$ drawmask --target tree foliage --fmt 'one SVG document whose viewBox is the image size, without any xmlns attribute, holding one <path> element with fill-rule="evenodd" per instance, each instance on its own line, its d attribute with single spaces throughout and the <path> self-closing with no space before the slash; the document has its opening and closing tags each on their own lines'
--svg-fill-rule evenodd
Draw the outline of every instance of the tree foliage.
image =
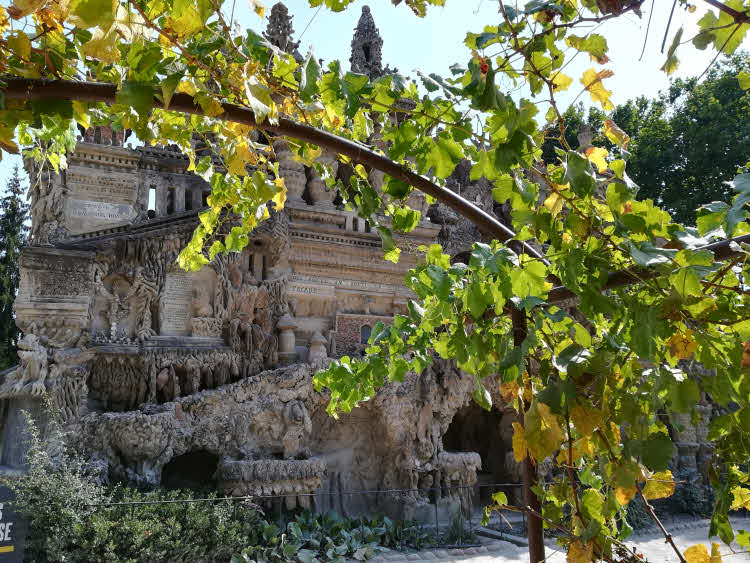
<svg viewBox="0 0 750 563">
<path fill-rule="evenodd" d="M 731 202 L 733 192 L 726 182 L 745 164 L 750 153 L 750 91 L 742 86 L 740 78 L 743 73 L 750 73 L 750 58 L 747 52 L 742 52 L 722 60 L 708 72 L 700 83 L 696 78 L 674 80 L 667 91 L 652 99 L 641 97 L 616 106 L 609 116 L 594 105 L 586 111 L 582 104 L 569 108 L 565 114 L 565 138 L 570 147 L 578 147 L 577 135 L 583 127 L 601 136 L 594 142 L 612 150 L 614 144 L 601 134 L 605 122 L 609 117 L 630 135 L 628 173 L 640 188 L 639 196 L 653 199 L 679 221 L 695 225 L 697 208 L 715 201 Z M 545 159 L 554 158 L 554 149 L 561 146 L 558 127 L 553 124 L 543 147 Z"/>
<path fill-rule="evenodd" d="M 21 248 L 26 240 L 28 232 L 27 220 L 29 208 L 25 201 L 25 189 L 21 183 L 18 167 L 15 167 L 12 175 L 8 182 L 5 195 L 0 200 L 0 341 L 4 343 L 0 356 L 0 369 L 7 367 L 16 363 L 16 346 L 19 333 L 14 321 L 13 305 L 19 285 L 19 257 Z"/>
<path fill-rule="evenodd" d="M 175 143 L 190 157 L 190 169 L 208 181 L 213 190 L 194 237 L 178 258 L 183 267 L 197 270 L 218 252 L 240 251 L 247 243 L 250 230 L 286 201 L 272 143 L 257 140 L 272 131 L 285 136 L 299 160 L 316 167 L 354 210 L 381 234 L 385 258 L 396 261 L 401 250 L 394 232 L 414 229 L 420 214 L 404 203 L 416 184 L 442 201 L 458 201 L 440 186 L 463 158 L 472 160 L 472 177 L 489 179 L 497 203 L 510 203 L 513 236 L 474 244 L 468 264 L 453 263 L 437 244 L 420 249 L 421 262 L 405 279 L 415 298 L 390 327 L 375 327 L 364 359 L 343 358 L 315 377 L 316 388 L 331 390 L 330 413 L 353 408 L 388 381 L 400 381 L 409 369 L 420 373 L 436 356 L 451 359 L 475 382 L 475 401 L 490 409 L 494 390 L 520 413 L 513 440 L 515 457 L 537 464 L 549 457 L 557 468 L 553 481 L 533 487 L 542 507 L 529 515 L 559 529 L 570 561 L 634 559 L 622 543 L 627 536 L 626 506 L 637 496 L 644 500 L 669 495 L 673 482 L 667 467 L 675 447 L 668 431 L 706 395 L 728 412 L 709 424 L 715 446 L 710 471 L 717 496 L 710 532 L 726 542 L 748 543 L 748 533 L 734 534 L 728 511 L 747 507 L 750 451 L 750 373 L 743 360 L 744 343 L 750 340 L 750 303 L 746 286 L 748 248 L 744 239 L 707 248 L 710 242 L 749 233 L 750 172 L 725 176 L 734 198 L 702 207 L 695 228 L 681 225 L 650 199 L 637 198 L 638 186 L 628 175 L 630 135 L 620 122 L 605 120 L 601 132 L 607 141 L 577 152 L 561 134 L 559 149 L 545 156 L 541 146 L 549 123 L 565 131 L 565 113 L 556 102 L 557 92 L 575 87 L 608 112 L 615 108 L 606 81 L 615 72 L 607 57 L 607 39 L 589 26 L 639 11 L 642 2 L 633 0 L 533 0 L 522 6 L 499 3 L 498 22 L 466 33 L 466 51 L 445 75 L 419 74 L 422 89 L 401 74 L 389 74 L 372 81 L 331 61 L 324 70 L 311 53 L 301 64 L 274 48 L 253 30 L 234 36 L 217 0 L 17 0 L 1 17 L 5 106 L 0 115 L 0 145 L 10 153 L 28 146 L 26 154 L 57 170 L 74 144 L 74 124 L 104 123 L 131 130 L 147 143 Z M 693 46 L 732 53 L 750 29 L 749 0 L 708 1 Z M 336 146 L 340 159 L 356 171 L 346 185 L 338 184 L 317 160 L 323 146 Z M 675 32 L 663 69 L 673 72 L 684 48 L 681 29 Z M 373 189 L 361 161 L 374 163 L 388 173 L 382 191 Z M 573 78 L 564 63 L 578 52 L 591 59 L 591 67 Z M 678 360 L 694 358 L 708 370 L 688 378 Z M 524 82 L 530 98 L 512 97 L 497 85 Z M 420 15 L 439 0 L 413 0 L 407 3 Z M 376 130 L 381 137 L 380 156 L 364 150 Z M 103 88 L 76 84 L 85 78 L 112 84 L 110 98 Z M 464 205 L 468 217 L 487 226 L 488 220 Z M 325 0 L 331 10 L 345 9 L 347 0 Z M 196 152 L 196 136 L 210 148 Z M 29 81 L 35 78 L 58 79 L 51 84 Z M 500 508 L 507 504 L 501 494 L 494 498 Z"/>
</svg>

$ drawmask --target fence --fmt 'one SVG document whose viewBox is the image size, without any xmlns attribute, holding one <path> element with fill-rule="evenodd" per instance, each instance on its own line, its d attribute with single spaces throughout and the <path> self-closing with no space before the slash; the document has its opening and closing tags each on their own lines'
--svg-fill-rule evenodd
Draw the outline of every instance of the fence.
<svg viewBox="0 0 750 563">
<path fill-rule="evenodd" d="M 507 492 L 522 485 L 518 483 L 502 483 L 480 484 L 475 485 L 434 487 L 415 489 L 378 489 L 307 493 L 299 494 L 254 495 L 248 496 L 115 502 L 93 505 L 98 510 L 129 510 L 131 518 L 137 517 L 136 511 L 145 506 L 168 504 L 215 503 L 231 503 L 236 516 L 236 510 L 260 510 L 267 521 L 276 523 L 282 532 L 303 512 L 302 508 L 289 509 L 287 504 L 297 504 L 301 496 L 309 498 L 315 510 L 335 508 L 336 502 L 330 502 L 334 496 L 339 506 L 352 505 L 362 507 L 356 516 L 348 516 L 344 509 L 342 516 L 346 518 L 353 529 L 358 527 L 361 533 L 375 521 L 382 522 L 384 512 L 379 516 L 362 516 L 368 512 L 372 513 L 378 510 L 367 511 L 366 507 L 383 506 L 388 499 L 397 501 L 390 506 L 400 506 L 400 515 L 389 509 L 393 527 L 391 539 L 396 536 L 397 540 L 389 543 L 388 548 L 399 551 L 412 551 L 426 548 L 457 549 L 479 546 L 475 533 L 482 516 L 482 507 L 490 503 L 492 494 L 499 491 Z M 419 520 L 406 518 L 404 510 L 406 497 L 414 498 L 417 494 L 430 496 L 429 518 L 424 510 Z M 510 532 L 516 535 L 524 535 L 526 530 L 525 514 L 521 513 L 510 529 L 507 523 L 499 528 L 501 532 Z M 451 503 L 441 503 L 437 501 L 446 497 L 454 499 L 458 509 L 451 514 L 445 514 Z M 293 499 L 295 503 L 288 503 L 286 499 Z"/>
</svg>

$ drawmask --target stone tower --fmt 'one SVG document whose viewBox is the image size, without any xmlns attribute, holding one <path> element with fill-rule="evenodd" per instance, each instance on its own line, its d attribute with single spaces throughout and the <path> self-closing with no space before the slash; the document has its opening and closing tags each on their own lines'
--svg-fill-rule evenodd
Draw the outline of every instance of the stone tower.
<svg viewBox="0 0 750 563">
<path fill-rule="evenodd" d="M 364 6 L 352 40 L 350 62 L 352 71 L 366 75 L 373 80 L 383 75 L 382 56 L 383 41 L 368 6 Z"/>
<path fill-rule="evenodd" d="M 277 2 L 272 8 L 267 27 L 264 37 L 272 44 L 284 51 L 295 55 L 300 42 L 294 42 L 293 39 L 294 30 L 292 22 L 292 16 L 290 16 L 287 7 L 281 2 Z"/>
</svg>

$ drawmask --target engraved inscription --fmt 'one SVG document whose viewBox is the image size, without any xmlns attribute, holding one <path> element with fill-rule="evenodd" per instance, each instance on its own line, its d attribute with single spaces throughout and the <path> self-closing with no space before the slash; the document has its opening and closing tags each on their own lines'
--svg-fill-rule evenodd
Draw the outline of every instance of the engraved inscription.
<svg viewBox="0 0 750 563">
<path fill-rule="evenodd" d="M 70 203 L 71 217 L 83 219 L 87 219 L 110 222 L 127 222 L 133 219 L 136 214 L 133 206 L 126 204 L 119 204 L 73 199 Z"/>
<path fill-rule="evenodd" d="M 135 177 L 130 175 L 101 172 L 96 174 L 82 173 L 75 170 L 70 170 L 67 175 L 67 182 L 75 195 L 90 199 L 118 202 L 132 202 L 136 194 L 136 186 Z"/>
<path fill-rule="evenodd" d="M 167 272 L 162 299 L 160 313 L 160 334 L 174 336 L 190 336 L 192 331 L 192 317 L 190 313 L 192 296 L 193 281 L 194 277 L 189 273 L 181 271 Z"/>
</svg>

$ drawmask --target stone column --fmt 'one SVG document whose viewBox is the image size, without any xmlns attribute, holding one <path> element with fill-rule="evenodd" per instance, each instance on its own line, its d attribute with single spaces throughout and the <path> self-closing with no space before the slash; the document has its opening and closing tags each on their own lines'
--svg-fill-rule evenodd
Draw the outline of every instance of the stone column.
<svg viewBox="0 0 750 563">
<path fill-rule="evenodd" d="M 282 365 L 288 365 L 294 363 L 296 359 L 296 338 L 293 330 L 297 327 L 297 322 L 288 314 L 284 314 L 279 320 L 277 326 L 280 332 L 279 337 L 279 360 Z"/>
<path fill-rule="evenodd" d="M 307 204 L 302 198 L 306 185 L 305 169 L 303 164 L 294 160 L 291 151 L 287 142 L 283 140 L 277 140 L 273 142 L 273 147 L 279 163 L 279 173 L 284 179 L 285 185 L 287 189 L 287 203 Z"/>
<path fill-rule="evenodd" d="M 184 187 L 175 187 L 175 213 L 181 213 L 185 211 L 185 199 L 189 194 Z"/>
</svg>

